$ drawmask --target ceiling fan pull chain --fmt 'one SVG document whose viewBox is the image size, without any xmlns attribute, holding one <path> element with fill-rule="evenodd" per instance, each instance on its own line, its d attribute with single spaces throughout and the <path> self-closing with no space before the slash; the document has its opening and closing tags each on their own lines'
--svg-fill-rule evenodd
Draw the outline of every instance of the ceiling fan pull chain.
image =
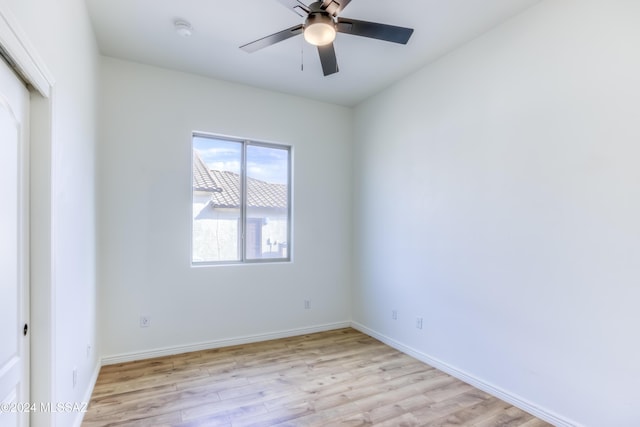
<svg viewBox="0 0 640 427">
<path fill-rule="evenodd" d="M 303 73 L 304 69 L 304 40 L 305 39 L 301 38 L 301 70 Z"/>
</svg>

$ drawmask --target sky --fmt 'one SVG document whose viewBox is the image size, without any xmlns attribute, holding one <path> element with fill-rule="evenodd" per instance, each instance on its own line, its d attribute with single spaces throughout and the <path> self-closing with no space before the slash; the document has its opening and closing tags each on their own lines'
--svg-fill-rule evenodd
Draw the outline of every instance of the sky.
<svg viewBox="0 0 640 427">
<path fill-rule="evenodd" d="M 287 184 L 289 150 L 255 145 L 247 145 L 247 176 L 270 183 Z M 193 141 L 193 146 L 205 163 L 213 170 L 224 170 L 240 174 L 242 144 L 238 142 L 206 137 L 194 136 Z"/>
</svg>

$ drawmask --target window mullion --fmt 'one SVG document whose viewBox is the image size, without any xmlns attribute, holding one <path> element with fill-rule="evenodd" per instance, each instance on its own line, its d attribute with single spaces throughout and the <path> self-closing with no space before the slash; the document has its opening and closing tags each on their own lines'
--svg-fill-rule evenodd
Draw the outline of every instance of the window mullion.
<svg viewBox="0 0 640 427">
<path fill-rule="evenodd" d="M 242 237 L 241 254 L 242 263 L 247 261 L 247 238 L 246 234 L 247 226 L 247 217 L 246 219 L 247 211 L 247 175 L 246 168 L 247 146 L 247 141 L 242 141 L 241 160 L 241 182 L 240 207 L 242 227 L 241 233 Z"/>
</svg>

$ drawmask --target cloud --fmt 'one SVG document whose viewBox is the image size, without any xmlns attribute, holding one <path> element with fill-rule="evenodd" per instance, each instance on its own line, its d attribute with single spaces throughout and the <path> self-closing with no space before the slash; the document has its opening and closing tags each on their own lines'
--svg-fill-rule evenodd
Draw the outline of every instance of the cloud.
<svg viewBox="0 0 640 427">
<path fill-rule="evenodd" d="M 247 175 L 266 182 L 286 184 L 288 180 L 288 151 L 278 148 L 249 145 L 247 149 Z M 241 173 L 242 144 L 237 142 L 212 138 L 194 137 L 193 146 L 208 167 L 214 170 L 222 170 Z"/>
</svg>

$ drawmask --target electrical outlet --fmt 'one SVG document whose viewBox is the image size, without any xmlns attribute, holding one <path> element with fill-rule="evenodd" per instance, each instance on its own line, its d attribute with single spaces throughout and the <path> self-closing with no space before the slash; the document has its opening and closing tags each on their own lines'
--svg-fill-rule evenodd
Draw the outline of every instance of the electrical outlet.
<svg viewBox="0 0 640 427">
<path fill-rule="evenodd" d="M 308 309 L 312 308 L 310 306 L 310 300 L 304 300 L 304 309 Z"/>
<path fill-rule="evenodd" d="M 393 320 L 397 320 L 397 311 L 398 310 L 394 309 L 392 311 L 391 317 Z"/>
<path fill-rule="evenodd" d="M 146 315 L 142 315 L 141 317 L 140 315 L 140 326 L 141 328 L 145 328 L 150 326 L 150 320 L 151 322 L 150 316 Z"/>
<path fill-rule="evenodd" d="M 416 328 L 421 329 L 423 328 L 423 318 L 421 317 L 417 317 L 416 320 Z"/>
</svg>

